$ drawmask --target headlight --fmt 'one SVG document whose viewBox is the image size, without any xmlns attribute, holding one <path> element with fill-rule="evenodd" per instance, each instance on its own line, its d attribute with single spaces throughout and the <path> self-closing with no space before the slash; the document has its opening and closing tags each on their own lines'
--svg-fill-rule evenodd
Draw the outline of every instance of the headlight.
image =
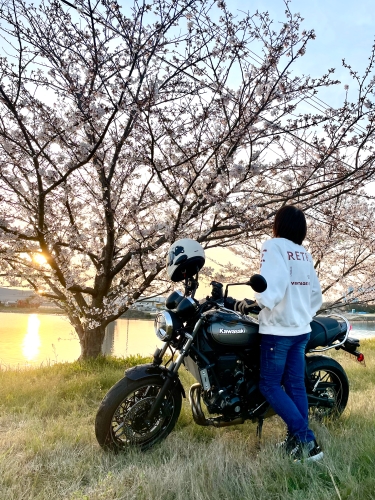
<svg viewBox="0 0 375 500">
<path fill-rule="evenodd" d="M 155 332 L 158 338 L 165 342 L 170 340 L 172 337 L 182 325 L 181 321 L 179 319 L 175 314 L 171 312 L 164 311 L 157 314 L 155 318 L 154 325 Z"/>
</svg>

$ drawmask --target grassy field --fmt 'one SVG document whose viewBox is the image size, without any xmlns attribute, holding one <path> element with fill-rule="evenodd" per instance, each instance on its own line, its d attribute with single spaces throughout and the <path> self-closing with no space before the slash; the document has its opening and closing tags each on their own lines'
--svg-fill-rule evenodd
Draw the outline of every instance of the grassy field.
<svg viewBox="0 0 375 500">
<path fill-rule="evenodd" d="M 311 424 L 325 452 L 324 461 L 316 463 L 295 464 L 274 450 L 274 444 L 283 436 L 284 428 L 277 416 L 265 421 L 261 447 L 257 444 L 255 424 L 247 423 L 241 426 L 217 429 L 199 427 L 193 423 L 188 402 L 184 400 L 182 412 L 174 432 L 162 443 L 150 451 L 142 453 L 134 451 L 117 455 L 106 453 L 98 446 L 94 434 L 94 420 L 99 403 L 106 392 L 122 375 L 125 367 L 143 362 L 141 358 L 99 360 L 95 362 L 63 364 L 24 371 L 0 371 L 0 498 L 6 500 L 49 500 L 58 499 L 81 500 L 117 499 L 136 500 L 273 500 L 279 499 L 308 500 L 347 499 L 360 500 L 375 499 L 375 341 L 362 341 L 362 350 L 366 357 L 366 368 L 346 357 L 344 353 L 332 353 L 345 366 L 351 385 L 349 404 L 340 420 Z M 182 369 L 183 382 L 187 390 L 190 382 L 189 375 Z"/>
</svg>

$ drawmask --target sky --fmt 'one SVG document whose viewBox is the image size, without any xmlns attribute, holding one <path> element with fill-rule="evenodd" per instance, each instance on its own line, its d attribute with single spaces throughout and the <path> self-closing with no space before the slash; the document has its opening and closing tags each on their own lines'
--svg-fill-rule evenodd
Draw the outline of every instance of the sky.
<svg viewBox="0 0 375 500">
<path fill-rule="evenodd" d="M 299 12 L 304 19 L 302 27 L 307 30 L 314 29 L 317 37 L 308 44 L 306 53 L 294 66 L 294 70 L 299 74 L 308 74 L 315 78 L 324 74 L 330 68 L 336 68 L 334 77 L 342 83 L 336 87 L 324 88 L 317 96 L 331 106 L 339 106 L 345 98 L 345 92 L 344 85 L 349 85 L 349 101 L 351 96 L 355 99 L 355 87 L 347 70 L 342 67 L 342 58 L 362 75 L 368 62 L 375 36 L 375 5 L 374 0 L 292 0 L 289 5 L 290 9 L 293 13 Z M 253 0 L 245 4 L 243 0 L 227 0 L 233 14 L 236 10 L 263 11 L 268 11 L 271 19 L 275 19 L 275 25 L 284 19 L 285 3 L 281 0 Z M 229 250 L 219 249 L 212 249 L 207 252 L 207 265 L 215 267 L 210 257 L 223 263 L 237 260 Z M 250 288 L 239 287 L 235 294 L 237 298 L 242 298 L 242 294 L 251 299 L 253 294 Z M 210 287 L 202 284 L 196 296 L 202 296 L 209 291 Z M 375 195 L 375 184 L 371 190 Z"/>
<path fill-rule="evenodd" d="M 294 66 L 295 71 L 317 77 L 325 73 L 328 68 L 336 68 L 335 77 L 343 83 L 338 87 L 324 90 L 320 96 L 323 100 L 332 105 L 339 105 L 345 98 L 344 84 L 349 84 L 349 99 L 350 91 L 354 91 L 354 86 L 348 73 L 342 66 L 343 58 L 361 73 L 364 71 L 374 43 L 375 31 L 375 5 L 373 0 L 292 0 L 289 5 L 290 9 L 293 13 L 299 12 L 304 19 L 302 27 L 307 30 L 314 29 L 317 37 L 308 44 L 306 53 Z M 228 4 L 234 14 L 235 10 L 268 11 L 275 24 L 284 20 L 285 3 L 281 0 L 254 0 L 247 2 L 245 8 L 243 0 L 229 0 Z"/>
</svg>

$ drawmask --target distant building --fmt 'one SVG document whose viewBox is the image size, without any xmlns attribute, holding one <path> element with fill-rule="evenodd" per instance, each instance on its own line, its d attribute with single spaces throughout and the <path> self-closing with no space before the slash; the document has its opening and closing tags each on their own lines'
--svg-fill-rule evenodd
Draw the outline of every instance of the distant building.
<svg viewBox="0 0 375 500">
<path fill-rule="evenodd" d="M 131 308 L 136 310 L 143 311 L 155 312 L 165 307 L 165 302 L 166 298 L 162 296 L 155 296 L 157 297 L 145 298 L 141 297 L 135 302 Z"/>
<path fill-rule="evenodd" d="M 10 288 L 0 287 L 0 303 L 9 307 L 27 307 L 30 305 L 34 305 L 37 307 L 48 308 L 56 308 L 57 306 L 47 299 L 42 298 L 32 290 L 23 290 Z M 162 296 L 150 297 L 152 298 L 144 297 L 140 297 L 133 305 L 130 309 L 147 312 L 156 312 L 159 310 L 164 308 L 166 298 Z"/>
<path fill-rule="evenodd" d="M 0 303 L 7 307 L 21 307 L 19 308 L 28 307 L 46 307 L 57 308 L 51 301 L 40 296 L 32 290 L 16 289 L 14 288 L 0 287 Z"/>
<path fill-rule="evenodd" d="M 4 305 L 9 307 L 16 306 L 19 301 L 25 301 L 32 298 L 36 294 L 31 290 L 24 290 L 8 288 L 4 287 L 0 287 L 0 302 Z"/>
<path fill-rule="evenodd" d="M 42 302 L 41 298 L 37 295 L 35 294 L 25 299 L 19 299 L 17 302 L 16 306 L 19 308 L 31 308 L 36 309 L 40 307 L 42 303 Z"/>
</svg>

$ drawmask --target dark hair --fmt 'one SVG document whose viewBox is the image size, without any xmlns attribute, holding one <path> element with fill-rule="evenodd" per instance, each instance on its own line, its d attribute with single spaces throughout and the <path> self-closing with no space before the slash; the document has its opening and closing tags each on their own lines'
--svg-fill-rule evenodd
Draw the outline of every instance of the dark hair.
<svg viewBox="0 0 375 500">
<path fill-rule="evenodd" d="M 275 237 L 280 237 L 288 239 L 297 244 L 301 245 L 306 236 L 307 228 L 306 220 L 303 211 L 294 206 L 288 205 L 279 209 L 276 214 L 273 227 L 273 232 Z"/>
</svg>

